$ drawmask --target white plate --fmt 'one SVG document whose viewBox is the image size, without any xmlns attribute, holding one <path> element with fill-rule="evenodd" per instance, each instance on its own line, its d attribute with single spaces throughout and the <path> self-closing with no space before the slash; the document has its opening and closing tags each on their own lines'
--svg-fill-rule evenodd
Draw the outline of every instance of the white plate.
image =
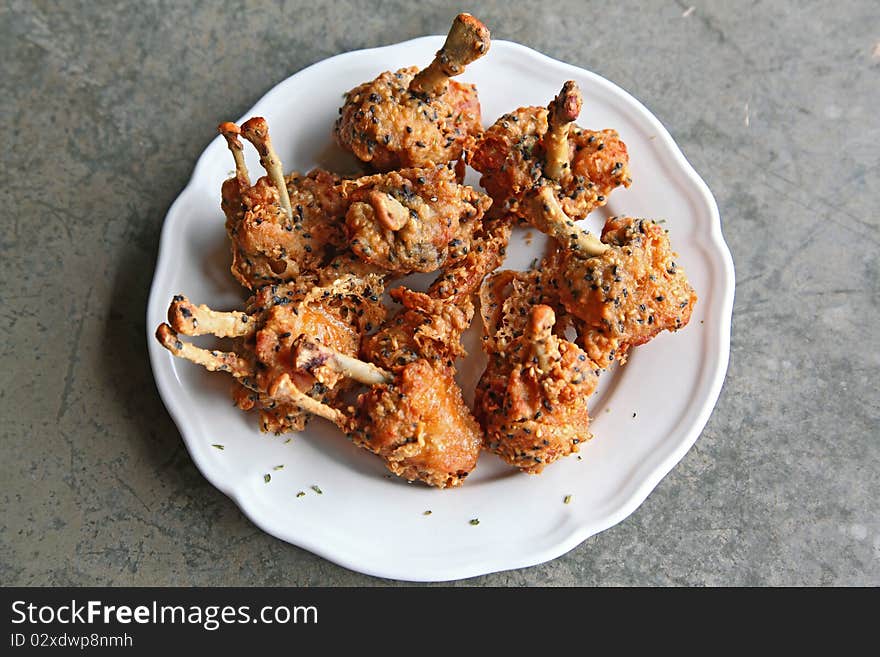
<svg viewBox="0 0 880 657">
<path fill-rule="evenodd" d="M 351 569 L 386 578 L 426 581 L 450 580 L 541 563 L 569 551 L 590 536 L 617 523 L 633 512 L 697 439 L 717 399 L 727 367 L 734 282 L 732 259 L 723 239 L 716 202 L 659 121 L 633 97 L 601 77 L 510 42 L 494 41 L 487 56 L 470 66 L 462 79 L 478 84 L 485 124 L 521 105 L 545 105 L 568 78 L 578 82 L 585 98 L 579 125 L 593 129 L 615 128 L 629 148 L 633 187 L 614 192 L 608 206 L 585 222 L 595 232 L 612 213 L 665 219 L 676 252 L 700 298 L 689 326 L 634 350 L 626 366 L 606 373 L 591 405 L 593 439 L 581 449 L 582 460 L 572 456 L 552 465 L 541 476 L 522 475 L 486 452 L 463 488 L 441 491 L 387 477 L 381 460 L 353 446 L 330 424 L 315 419 L 302 434 L 278 437 L 259 433 L 256 417 L 232 407 L 229 379 L 170 356 L 152 337 L 175 293 L 218 309 L 239 308 L 245 296 L 228 272 L 229 260 L 219 188 L 234 166 L 220 136 L 202 153 L 189 183 L 166 215 L 147 314 L 148 342 L 153 371 L 162 399 L 178 426 L 193 460 L 207 479 L 232 498 L 255 524 L 273 535 Z M 332 144 L 331 129 L 344 92 L 384 70 L 428 63 L 444 39 L 435 35 L 377 49 L 342 54 L 304 69 L 271 89 L 245 116 L 264 115 L 286 170 L 306 170 L 319 165 L 351 170 L 351 161 Z M 513 239 L 506 267 L 523 268 L 543 252 L 545 238 L 534 230 L 529 240 L 522 230 Z M 461 384 L 469 397 L 484 361 L 472 334 L 466 343 L 472 355 L 460 369 Z M 249 149 L 248 166 L 260 171 L 256 154 Z"/>
</svg>

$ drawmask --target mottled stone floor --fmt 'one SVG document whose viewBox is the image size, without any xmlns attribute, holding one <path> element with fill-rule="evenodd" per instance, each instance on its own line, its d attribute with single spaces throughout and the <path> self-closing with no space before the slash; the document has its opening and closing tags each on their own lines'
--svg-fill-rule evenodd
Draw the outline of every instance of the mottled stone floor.
<svg viewBox="0 0 880 657">
<path fill-rule="evenodd" d="M 0 109 L 4 132 L 0 288 L 3 517 L 0 526 L 0 580 L 4 584 L 112 584 L 373 585 L 381 581 L 346 570 L 262 533 L 198 474 L 156 393 L 145 350 L 145 306 L 162 220 L 220 119 L 239 116 L 273 85 L 304 66 L 340 52 L 444 32 L 459 3 L 355 2 L 198 3 L 12 2 L 0 4 Z M 880 403 L 877 390 L 880 366 L 878 220 L 880 144 L 880 13 L 875 2 L 798 3 L 580 2 L 542 3 L 538 16 L 521 4 L 495 1 L 469 4 L 499 38 L 514 40 L 607 77 L 636 95 L 663 121 L 717 197 L 738 275 L 729 373 L 717 407 L 698 443 L 632 516 L 558 559 L 541 566 L 466 580 L 471 585 L 880 585 Z"/>
</svg>

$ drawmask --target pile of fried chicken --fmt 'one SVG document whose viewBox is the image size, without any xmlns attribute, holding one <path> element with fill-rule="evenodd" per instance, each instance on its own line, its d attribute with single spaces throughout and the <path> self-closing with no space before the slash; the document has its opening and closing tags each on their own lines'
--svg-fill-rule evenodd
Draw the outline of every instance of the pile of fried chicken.
<svg viewBox="0 0 880 657">
<path fill-rule="evenodd" d="M 604 203 L 615 188 L 631 184 L 626 147 L 614 130 L 591 131 L 577 126 L 583 96 L 572 80 L 544 107 L 520 107 L 483 129 L 476 87 L 451 79 L 490 50 L 489 31 L 476 17 L 457 15 L 445 43 L 427 67 L 386 72 L 348 92 L 335 125 L 335 141 L 363 162 L 367 176 L 347 178 L 322 169 L 285 175 L 263 117 L 219 126 L 235 161 L 235 174 L 222 184 L 221 198 L 232 255 L 231 274 L 252 293 L 243 310 L 219 312 L 176 295 L 155 337 L 171 354 L 234 377 L 234 403 L 243 410 L 257 410 L 263 432 L 300 432 L 312 415 L 334 422 L 355 444 L 380 456 L 394 475 L 442 488 L 459 486 L 475 467 L 481 450 L 489 450 L 522 471 L 534 475 L 590 438 L 588 402 L 603 371 L 664 330 L 675 331 L 688 324 L 696 297 L 670 246 L 667 232 L 649 218 L 611 217 L 598 239 L 575 224 Z M 513 226 L 528 224 L 554 238 L 553 251 L 528 271 L 499 271 Z M 480 307 L 482 346 L 489 359 L 469 408 L 456 381 L 455 361 L 466 354 L 460 339 Z M 401 307 L 390 313 L 382 300 L 393 279 L 416 272 L 439 272 L 426 293 L 398 286 L 387 293 Z M 203 349 L 180 338 L 208 334 L 230 340 L 229 351 Z M 266 174 L 253 181 L 246 166 L 242 139 L 255 147 Z M 480 172 L 483 191 L 462 184 L 466 164 Z"/>
</svg>

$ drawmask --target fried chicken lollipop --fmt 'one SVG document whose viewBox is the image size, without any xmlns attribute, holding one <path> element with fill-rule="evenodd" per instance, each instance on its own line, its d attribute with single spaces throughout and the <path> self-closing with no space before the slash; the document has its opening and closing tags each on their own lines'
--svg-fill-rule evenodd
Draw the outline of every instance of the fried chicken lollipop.
<svg viewBox="0 0 880 657">
<path fill-rule="evenodd" d="M 477 190 L 457 183 L 454 172 L 446 165 L 438 165 L 425 168 L 407 169 L 342 182 L 339 187 L 348 207 L 345 217 L 345 230 L 351 250 L 365 262 L 395 274 L 408 274 L 414 272 L 431 272 L 465 257 L 472 247 L 474 233 L 481 227 L 483 215 L 491 203 L 491 199 Z"/>
<path fill-rule="evenodd" d="M 236 174 L 222 185 L 222 208 L 226 216 L 226 228 L 231 242 L 233 259 L 231 270 L 235 278 L 250 290 L 267 284 L 291 281 L 305 273 L 314 273 L 338 250 L 343 249 L 346 243 L 342 220 L 347 206 L 337 187 L 341 179 L 335 174 L 317 168 L 305 176 L 295 172 L 284 177 L 281 162 L 272 146 L 266 122 L 262 117 L 254 117 L 239 127 L 233 123 L 223 123 L 218 127 L 235 159 Z M 260 153 L 260 160 L 268 175 L 251 185 L 243 154 L 243 147 L 239 135 L 251 142 Z"/>
<path fill-rule="evenodd" d="M 468 140 L 481 131 L 480 107 L 475 86 L 449 79 L 463 72 L 466 66 L 486 53 L 490 45 L 489 31 L 481 22 L 469 14 L 463 13 L 456 17 L 444 44 L 428 67 L 420 71 L 415 67 L 385 72 L 372 81 L 362 84 L 348 92 L 335 125 L 335 138 L 340 145 L 377 171 L 381 171 L 451 162 L 459 159 Z"/>
<path fill-rule="evenodd" d="M 676 264 L 667 233 L 660 225 L 648 219 L 613 217 L 606 221 L 600 240 L 576 226 L 548 196 L 535 224 L 556 239 L 561 247 L 553 259 L 559 299 L 569 313 L 576 318 L 578 341 L 592 359 L 604 367 L 615 359 L 624 362 L 630 347 L 646 343 L 663 330 L 676 331 L 688 324 L 697 297 L 683 270 Z"/>
<path fill-rule="evenodd" d="M 435 487 L 444 488 L 458 486 L 474 468 L 481 448 L 482 436 L 479 426 L 466 405 L 454 378 L 454 370 L 423 359 L 412 360 L 393 373 L 340 353 L 304 336 L 298 342 L 296 362 L 319 378 L 327 374 L 344 375 L 372 387 L 359 396 L 355 407 L 344 412 L 325 404 L 313 403 L 307 410 L 337 424 L 355 444 L 380 456 L 391 472 L 410 481 L 418 480 Z M 304 395 L 287 377 L 272 390 L 273 397 L 295 404 Z"/>
<path fill-rule="evenodd" d="M 602 232 L 603 252 L 588 258 L 584 251 L 563 250 L 558 277 L 560 298 L 568 311 L 577 318 L 578 342 L 596 362 L 606 363 L 615 359 L 625 363 L 629 348 L 646 343 L 662 331 L 677 331 L 689 323 L 697 296 L 681 267 L 676 264 L 667 233 L 660 225 L 648 219 L 613 217 L 606 222 Z"/>
<path fill-rule="evenodd" d="M 523 220 L 533 222 L 538 207 L 545 202 L 537 196 L 542 189 L 547 189 L 570 218 L 579 219 L 586 217 L 592 210 L 605 204 L 610 193 L 617 187 L 631 185 L 626 147 L 615 130 L 589 131 L 574 125 L 582 106 L 581 92 L 575 82 L 569 80 L 548 107 L 523 107 L 503 116 L 481 136 L 468 159 L 471 166 L 483 174 L 480 182 L 494 201 L 489 216 L 496 217 L 511 213 Z"/>
<path fill-rule="evenodd" d="M 230 373 L 238 384 L 233 396 L 237 405 L 244 410 L 259 409 L 261 430 L 278 433 L 302 430 L 308 417 L 300 406 L 275 399 L 270 392 L 281 376 L 286 376 L 302 395 L 328 402 L 333 402 L 344 387 L 341 376 L 323 378 L 319 381 L 310 372 L 295 367 L 291 349 L 298 336 L 308 335 L 344 354 L 357 355 L 362 334 L 380 323 L 386 312 L 376 296 L 381 293 L 381 279 L 375 277 L 361 278 L 345 274 L 326 286 L 304 280 L 296 284 L 264 286 L 248 301 L 246 311 L 217 312 L 203 305 L 196 306 L 182 295 L 176 296 L 170 305 L 167 324 L 161 324 L 156 331 L 157 340 L 174 355 L 189 360 L 210 370 Z M 179 338 L 179 334 L 191 336 L 212 335 L 222 338 L 233 338 L 233 351 L 227 352 L 200 348 Z"/>
<path fill-rule="evenodd" d="M 580 444 L 591 438 L 587 402 L 596 387 L 600 370 L 579 347 L 563 337 L 564 325 L 558 322 L 553 308 L 541 302 L 554 297 L 552 289 L 543 287 L 548 281 L 538 269 L 528 272 L 501 272 L 486 281 L 481 290 L 481 312 L 484 324 L 484 348 L 490 359 L 477 387 L 475 398 L 475 413 L 485 432 L 484 446 L 508 463 L 530 474 L 540 473 L 547 465 L 579 449 Z"/>
</svg>

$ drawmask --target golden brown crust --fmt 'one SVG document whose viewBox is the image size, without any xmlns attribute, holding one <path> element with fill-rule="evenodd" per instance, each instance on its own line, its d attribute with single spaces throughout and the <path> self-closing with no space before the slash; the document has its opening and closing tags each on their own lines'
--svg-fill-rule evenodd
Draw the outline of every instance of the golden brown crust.
<svg viewBox="0 0 880 657">
<path fill-rule="evenodd" d="M 460 159 L 463 152 L 482 128 L 478 96 L 474 85 L 460 83 L 449 78 L 463 72 L 467 65 L 487 52 L 490 44 L 489 30 L 480 21 L 468 14 L 460 14 L 455 19 L 445 42 L 429 66 L 420 72 L 416 67 L 402 68 L 395 72 L 385 71 L 373 80 L 359 85 L 347 93 L 333 132 L 337 143 L 377 171 L 384 171 L 449 163 Z M 459 172 L 459 179 L 463 179 L 463 167 Z"/>
<path fill-rule="evenodd" d="M 529 314 L 533 306 L 542 305 L 550 307 L 556 315 L 555 331 L 563 335 L 568 325 L 566 312 L 559 299 L 559 258 L 557 253 L 553 253 L 528 271 L 522 272 L 507 270 L 497 272 L 485 278 L 479 289 L 480 309 L 483 330 L 482 347 L 487 354 L 497 354 L 505 358 L 512 343 L 526 331 Z"/>
<path fill-rule="evenodd" d="M 403 304 L 403 309 L 383 324 L 377 333 L 363 340 L 362 352 L 366 358 L 395 374 L 395 383 L 375 387 L 359 399 L 354 441 L 383 456 L 391 472 L 410 480 L 420 480 L 433 486 L 443 487 L 458 486 L 475 466 L 482 439 L 482 430 L 463 401 L 461 392 L 454 378 L 453 359 L 465 354 L 460 341 L 474 314 L 473 295 L 484 276 L 498 266 L 503 259 L 510 232 L 509 222 L 493 222 L 477 235 L 475 246 L 464 260 L 447 268 L 424 294 L 401 287 L 391 292 L 393 298 Z"/>
<path fill-rule="evenodd" d="M 340 277 L 328 285 L 318 285 L 306 278 L 293 285 L 266 285 L 248 300 L 246 311 L 218 312 L 203 306 L 195 306 L 182 296 L 175 297 L 169 309 L 169 318 L 181 333 L 191 335 L 215 334 L 219 337 L 234 337 L 232 352 L 203 349 L 181 340 L 170 325 L 162 324 L 157 331 L 157 340 L 174 354 L 211 370 L 229 372 L 238 382 L 233 398 L 243 410 L 260 410 L 262 430 L 278 432 L 301 430 L 309 412 L 315 412 L 313 405 L 306 412 L 303 400 L 290 401 L 295 394 L 307 395 L 324 404 L 334 402 L 348 385 L 340 374 L 328 373 L 319 380 L 308 370 L 297 366 L 293 349 L 299 336 L 305 335 L 338 352 L 353 357 L 357 355 L 362 334 L 380 323 L 386 311 L 373 293 L 382 294 L 381 278 L 373 276 L 366 279 L 348 275 Z M 287 383 L 279 384 L 286 376 L 299 392 L 294 394 Z"/>
<path fill-rule="evenodd" d="M 345 251 L 343 219 L 347 206 L 337 188 L 340 178 L 335 174 L 317 168 L 306 175 L 294 172 L 284 177 L 280 161 L 271 144 L 266 121 L 261 117 L 252 117 L 240 127 L 228 121 L 218 127 L 235 159 L 236 175 L 223 183 L 221 206 L 226 217 L 226 227 L 232 249 L 232 274 L 246 287 L 253 290 L 268 284 L 286 283 L 306 275 L 316 274 L 334 257 Z M 238 135 L 243 136 L 254 145 L 268 174 L 251 185 L 244 162 L 243 147 Z"/>
<path fill-rule="evenodd" d="M 523 107 L 503 116 L 485 131 L 468 157 L 469 164 L 483 174 L 480 182 L 494 201 L 489 216 L 496 217 L 511 213 L 527 221 L 531 220 L 529 206 L 523 202 L 527 195 L 543 186 L 551 186 L 564 212 L 573 220 L 584 218 L 594 209 L 605 204 L 610 193 L 617 187 L 631 185 L 626 147 L 615 130 L 589 131 L 573 125 L 567 128 L 567 141 L 570 166 L 562 168 L 562 174 L 555 178 L 546 171 L 547 145 L 544 140 L 548 132 L 548 109 L 541 107 Z M 559 163 L 561 156 L 559 147 L 553 146 L 555 161 Z"/>
<path fill-rule="evenodd" d="M 482 434 L 479 426 L 464 402 L 451 369 L 420 359 L 407 364 L 398 374 L 393 384 L 376 386 L 359 397 L 352 438 L 355 443 L 381 456 L 393 473 L 410 481 L 418 480 L 438 488 L 457 487 L 475 467 L 482 443 Z"/>
<path fill-rule="evenodd" d="M 409 87 L 418 69 L 411 66 L 394 72 L 388 71 L 382 73 L 373 81 L 362 84 L 348 92 L 333 131 L 338 144 L 378 171 L 389 171 L 402 168 L 422 167 L 451 162 L 459 159 L 470 140 L 482 130 L 480 107 L 475 86 L 450 80 L 443 94 L 429 97 L 411 91 Z"/>
<path fill-rule="evenodd" d="M 503 261 L 511 227 L 505 222 L 495 222 L 477 236 L 474 247 L 463 260 L 445 269 L 424 294 L 401 287 L 391 291 L 391 296 L 403 305 L 402 309 L 387 320 L 377 332 L 362 341 L 361 353 L 367 359 L 387 369 L 396 370 L 417 359 L 424 358 L 451 366 L 456 358 L 466 355 L 460 343 L 461 336 L 470 325 L 474 312 L 473 296 L 486 275 L 496 269 Z"/>
<path fill-rule="evenodd" d="M 503 352 L 491 353 L 489 363 L 478 384 L 475 399 L 475 413 L 485 431 L 485 447 L 507 462 L 530 474 L 540 473 L 547 465 L 579 449 L 579 445 L 591 437 L 587 429 L 589 422 L 587 401 L 594 391 L 599 379 L 594 365 L 576 345 L 554 335 L 555 314 L 549 306 L 538 305 L 532 307 L 525 321 L 525 331 L 507 345 Z"/>
<path fill-rule="evenodd" d="M 608 219 L 603 230 L 602 241 L 612 246 L 606 253 L 596 257 L 584 259 L 571 252 L 564 252 L 559 274 L 561 299 L 568 311 L 579 319 L 579 343 L 589 354 L 591 358 L 605 366 L 614 359 L 624 360 L 629 348 L 645 343 L 664 330 L 676 331 L 688 323 L 697 297 L 682 268 L 676 264 L 666 231 L 658 223 L 645 219 L 619 217 Z"/>
<path fill-rule="evenodd" d="M 236 405 L 259 412 L 262 429 L 280 432 L 301 429 L 312 413 L 336 423 L 355 443 L 380 456 L 395 475 L 443 488 L 460 485 L 473 469 L 482 446 L 526 473 L 537 473 L 590 438 L 587 404 L 602 368 L 665 329 L 675 330 L 688 322 L 696 295 L 676 265 L 664 231 L 651 221 L 613 218 L 606 224 L 601 241 L 576 228 L 574 222 L 605 203 L 613 188 L 630 185 L 627 149 L 615 131 L 588 132 L 574 125 L 583 101 L 576 84 L 569 80 L 547 108 L 525 107 L 504 116 L 483 134 L 476 88 L 449 79 L 489 49 L 489 31 L 471 15 L 460 14 L 434 61 L 420 73 L 413 67 L 385 73 L 349 92 L 336 124 L 336 140 L 381 173 L 348 180 L 323 170 L 285 176 L 262 117 L 218 126 L 236 163 L 236 175 L 222 184 L 222 204 L 233 249 L 233 275 L 254 292 L 244 312 L 221 313 L 177 296 L 155 337 L 173 354 L 234 377 Z M 556 238 L 560 246 L 533 271 L 492 273 L 503 260 L 512 222 L 523 219 Z M 477 386 L 473 415 L 455 380 L 454 360 L 466 354 L 460 340 L 475 314 L 474 293 L 479 289 L 488 365 Z M 390 295 L 404 307 L 388 320 L 380 300 L 386 276 L 443 270 L 425 294 L 401 287 Z M 239 136 L 253 143 L 268 174 L 251 184 Z M 232 351 L 201 349 L 179 338 L 206 334 L 233 339 Z M 462 184 L 465 159 L 481 172 L 487 195 Z M 339 395 L 356 382 L 370 386 L 353 407 Z M 574 326 L 578 343 L 564 338 Z"/>
<path fill-rule="evenodd" d="M 301 276 L 319 271 L 337 251 L 344 248 L 346 242 L 343 225 L 345 205 L 337 189 L 340 177 L 317 168 L 305 176 L 293 171 L 284 181 L 293 210 L 293 218 L 289 218 L 281 206 L 277 189 L 268 178 L 263 177 L 236 197 L 234 193 L 238 189 L 229 181 L 224 182 L 224 199 L 223 208 L 227 218 L 226 224 L 233 251 L 232 273 L 244 286 L 253 289 L 269 284 L 285 283 Z"/>
<path fill-rule="evenodd" d="M 396 274 L 433 271 L 464 258 L 470 250 L 474 234 L 481 226 L 483 214 L 492 202 L 488 197 L 470 187 L 457 184 L 453 170 L 444 165 L 417 169 L 408 169 L 341 182 L 338 188 L 349 205 L 345 217 L 346 233 L 351 250 L 365 262 Z"/>
<path fill-rule="evenodd" d="M 475 467 L 481 443 L 481 430 L 464 403 L 454 379 L 454 370 L 450 367 L 423 359 L 414 360 L 392 374 L 365 362 L 349 357 L 302 335 L 297 341 L 296 362 L 306 371 L 319 379 L 328 374 L 349 376 L 373 387 L 358 397 L 356 408 L 348 410 L 350 416 L 306 397 L 287 381 L 284 399 L 334 422 L 357 444 L 380 456 L 392 472 L 411 481 L 419 480 L 429 485 L 443 488 L 458 485 Z M 269 391 L 274 399 L 280 399 L 277 386 Z"/>
<path fill-rule="evenodd" d="M 383 325 L 377 333 L 364 339 L 360 351 L 365 358 L 387 369 L 396 370 L 419 358 L 434 360 L 451 366 L 455 359 L 466 355 L 460 343 L 460 337 L 470 324 L 474 311 L 473 303 L 468 299 L 447 303 L 434 303 L 432 299 L 421 293 L 401 289 L 392 291 L 393 295 L 404 304 L 404 308 Z"/>
</svg>

